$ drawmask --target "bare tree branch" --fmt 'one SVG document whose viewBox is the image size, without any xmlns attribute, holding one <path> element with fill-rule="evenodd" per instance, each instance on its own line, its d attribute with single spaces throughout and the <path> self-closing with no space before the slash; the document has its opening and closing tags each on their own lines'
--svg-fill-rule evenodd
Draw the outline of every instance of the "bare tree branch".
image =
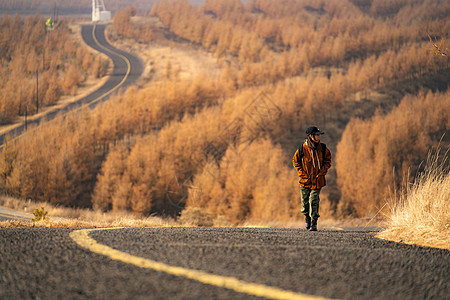
<svg viewBox="0 0 450 300">
<path fill-rule="evenodd" d="M 449 57 L 449 49 L 445 47 L 445 41 L 446 40 L 442 39 L 439 44 L 438 43 L 436 36 L 433 42 L 433 40 L 429 34 L 427 34 L 434 49 L 434 55 L 439 56 L 444 56 Z"/>
</svg>

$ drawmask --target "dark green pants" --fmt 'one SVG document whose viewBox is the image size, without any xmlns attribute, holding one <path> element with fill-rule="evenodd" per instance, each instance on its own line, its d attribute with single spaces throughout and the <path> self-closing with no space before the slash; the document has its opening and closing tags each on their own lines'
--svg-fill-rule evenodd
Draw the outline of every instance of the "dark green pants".
<svg viewBox="0 0 450 300">
<path fill-rule="evenodd" d="M 319 196 L 320 192 L 321 189 L 310 189 L 302 187 L 300 187 L 301 191 L 302 205 L 301 209 L 301 213 L 306 216 L 310 216 L 313 220 L 317 220 L 320 217 L 319 212 L 319 204 L 320 200 Z"/>
</svg>

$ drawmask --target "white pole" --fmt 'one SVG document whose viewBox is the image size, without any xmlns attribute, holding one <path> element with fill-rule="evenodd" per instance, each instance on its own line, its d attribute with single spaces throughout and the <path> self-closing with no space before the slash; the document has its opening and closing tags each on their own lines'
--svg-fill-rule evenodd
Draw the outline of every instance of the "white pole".
<svg viewBox="0 0 450 300">
<path fill-rule="evenodd" d="M 92 20 L 94 23 L 95 19 L 95 11 L 96 5 L 95 0 L 92 0 Z"/>
<path fill-rule="evenodd" d="M 93 22 L 101 20 L 100 19 L 100 12 L 98 0 L 92 0 L 92 20 Z"/>
<path fill-rule="evenodd" d="M 100 21 L 105 21 L 110 20 L 111 16 L 109 11 L 106 11 L 106 8 L 103 0 L 92 0 L 92 9 L 93 7 L 92 14 L 92 20 L 93 22 Z"/>
<path fill-rule="evenodd" d="M 98 0 L 100 1 L 99 4 L 99 11 L 101 7 L 103 12 L 104 11 L 106 10 L 104 3 L 104 1 L 102 0 Z"/>
</svg>

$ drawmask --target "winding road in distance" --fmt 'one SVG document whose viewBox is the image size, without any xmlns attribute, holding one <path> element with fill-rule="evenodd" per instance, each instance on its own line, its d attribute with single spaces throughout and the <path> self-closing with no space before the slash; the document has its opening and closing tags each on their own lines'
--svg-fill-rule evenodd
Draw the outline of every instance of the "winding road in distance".
<svg viewBox="0 0 450 300">
<path fill-rule="evenodd" d="M 49 120 L 53 119 L 58 113 L 74 110 L 86 104 L 91 108 L 108 99 L 110 95 L 117 91 L 120 88 L 124 88 L 135 82 L 141 75 L 143 71 L 143 65 L 139 58 L 134 55 L 115 48 L 107 42 L 104 33 L 106 25 L 101 24 L 87 25 L 81 25 L 82 28 L 81 33 L 84 41 L 91 47 L 96 50 L 105 54 L 110 57 L 113 63 L 113 70 L 108 80 L 97 90 L 75 102 L 69 104 L 59 110 L 53 111 L 45 115 L 38 119 L 28 122 L 29 125 L 38 124 L 44 119 Z M 13 129 L 0 135 L 0 150 L 3 146 L 6 136 L 10 136 L 15 139 L 22 134 L 25 129 L 25 123 Z"/>
</svg>

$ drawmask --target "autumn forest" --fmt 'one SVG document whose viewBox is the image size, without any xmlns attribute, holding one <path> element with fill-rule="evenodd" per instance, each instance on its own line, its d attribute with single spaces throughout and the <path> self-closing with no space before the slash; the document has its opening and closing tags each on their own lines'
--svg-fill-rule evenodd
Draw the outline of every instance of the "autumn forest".
<svg viewBox="0 0 450 300">
<path fill-rule="evenodd" d="M 421 168 L 429 151 L 450 147 L 450 109 L 450 59 L 433 51 L 430 38 L 448 41 L 450 29 L 450 2 L 435 0 L 249 0 L 206 0 L 197 5 L 185 0 L 161 0 L 147 10 L 131 5 L 116 11 L 108 31 L 110 41 L 124 40 L 150 48 L 159 42 L 158 30 L 165 30 L 166 36 L 214 57 L 219 74 L 205 72 L 189 77 L 182 76 L 168 63 L 163 77 L 143 79 L 140 84 L 119 92 L 93 111 L 86 107 L 80 111 L 63 115 L 29 130 L 22 138 L 7 142 L 0 154 L 0 190 L 8 195 L 72 207 L 85 207 L 103 211 L 127 211 L 142 215 L 158 214 L 176 217 L 185 208 L 200 208 L 232 224 L 248 221 L 294 221 L 300 219 L 300 199 L 297 174 L 292 166 L 292 156 L 305 137 L 305 128 L 314 123 L 327 133 L 322 138 L 332 152 L 332 167 L 327 176 L 327 185 L 321 195 L 321 216 L 326 217 L 372 217 L 384 207 L 388 198 L 395 199 L 395 191 L 404 188 Z M 46 31 L 44 17 L 37 15 L 25 17 L 5 15 L 0 20 L 0 124 L 6 125 L 45 106 L 56 104 L 63 95 L 75 94 L 88 78 L 100 78 L 107 75 L 108 62 L 70 37 L 69 21 L 62 18 L 52 32 Z M 35 72 L 40 72 L 42 82 L 37 95 L 42 104 L 36 103 Z M 157 20 L 164 29 L 154 27 Z"/>
</svg>

